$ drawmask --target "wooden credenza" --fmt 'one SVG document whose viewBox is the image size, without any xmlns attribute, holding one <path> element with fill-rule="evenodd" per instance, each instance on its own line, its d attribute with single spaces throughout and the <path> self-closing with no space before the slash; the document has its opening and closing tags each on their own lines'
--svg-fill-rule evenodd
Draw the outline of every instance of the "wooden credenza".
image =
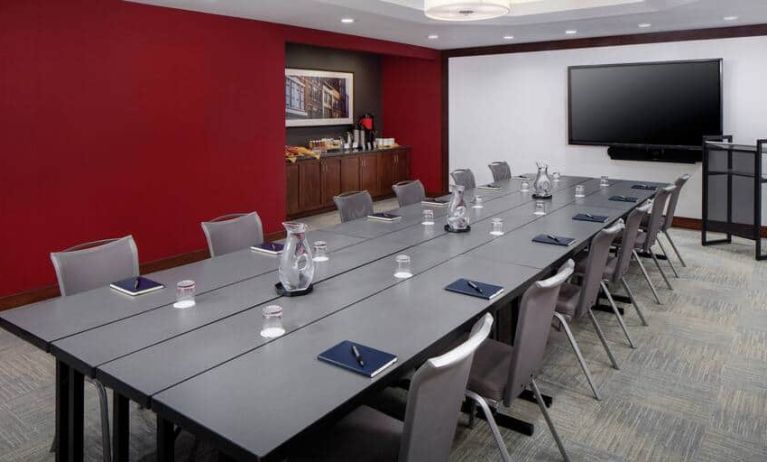
<svg viewBox="0 0 767 462">
<path fill-rule="evenodd" d="M 394 183 L 410 179 L 410 147 L 401 147 L 343 154 L 333 153 L 324 156 L 320 159 L 302 159 L 286 165 L 287 197 L 287 214 L 289 218 L 298 217 L 333 209 L 333 196 L 349 191 L 366 190 L 375 198 L 389 197 L 393 195 L 391 187 Z"/>
</svg>

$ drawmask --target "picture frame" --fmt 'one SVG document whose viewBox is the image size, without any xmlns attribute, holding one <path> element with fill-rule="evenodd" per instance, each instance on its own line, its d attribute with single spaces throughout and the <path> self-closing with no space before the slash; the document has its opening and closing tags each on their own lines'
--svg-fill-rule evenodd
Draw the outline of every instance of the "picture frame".
<svg viewBox="0 0 767 462">
<path fill-rule="evenodd" d="M 351 125 L 354 121 L 353 107 L 354 85 L 354 74 L 349 72 L 341 72 L 305 69 L 285 68 L 285 109 L 286 127 L 324 126 L 333 125 Z"/>
</svg>

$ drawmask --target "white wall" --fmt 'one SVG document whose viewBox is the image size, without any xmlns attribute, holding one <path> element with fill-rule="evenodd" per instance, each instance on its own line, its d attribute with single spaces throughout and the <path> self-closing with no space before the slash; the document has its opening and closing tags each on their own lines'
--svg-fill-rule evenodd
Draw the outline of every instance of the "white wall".
<svg viewBox="0 0 767 462">
<path fill-rule="evenodd" d="M 487 164 L 495 160 L 508 160 L 514 174 L 535 171 L 535 160 L 543 160 L 564 174 L 595 176 L 607 175 L 611 177 L 670 182 L 686 171 L 694 175 L 681 195 L 677 216 L 701 218 L 701 165 L 646 162 L 612 161 L 603 147 L 568 146 L 567 119 L 567 66 L 615 63 L 724 58 L 724 132 L 735 136 L 735 142 L 753 144 L 757 138 L 767 138 L 767 37 L 696 41 L 454 58 L 449 63 L 449 107 L 450 169 L 472 168 L 479 183 L 491 181 L 491 176 Z"/>
</svg>

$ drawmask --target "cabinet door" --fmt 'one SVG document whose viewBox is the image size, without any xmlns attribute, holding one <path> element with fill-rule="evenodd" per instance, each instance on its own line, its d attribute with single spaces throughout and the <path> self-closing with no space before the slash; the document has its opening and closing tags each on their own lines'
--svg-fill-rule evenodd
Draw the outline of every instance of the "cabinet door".
<svg viewBox="0 0 767 462">
<path fill-rule="evenodd" d="M 377 169 L 377 162 L 378 154 L 370 154 L 368 155 L 364 155 L 360 157 L 360 190 L 366 190 L 373 196 L 379 195 L 379 181 Z"/>
<path fill-rule="evenodd" d="M 333 205 L 333 197 L 341 193 L 341 161 L 337 158 L 329 158 L 321 161 L 322 167 L 322 206 L 328 206 Z"/>
<path fill-rule="evenodd" d="M 287 164 L 286 167 L 287 195 L 286 212 L 289 215 L 295 214 L 300 211 L 299 196 L 299 166 L 296 164 Z"/>
<path fill-rule="evenodd" d="M 321 189 L 321 162 L 314 160 L 307 160 L 303 161 L 299 161 L 299 201 L 301 212 L 320 208 L 322 204 Z"/>
<path fill-rule="evenodd" d="M 341 158 L 340 162 L 341 176 L 340 182 L 341 184 L 340 188 L 342 192 L 356 191 L 360 190 L 360 157 L 354 154 L 353 156 Z"/>
<path fill-rule="evenodd" d="M 393 192 L 392 191 L 391 186 L 395 183 L 396 171 L 396 153 L 392 152 L 383 152 L 378 155 L 378 171 L 379 181 L 377 194 L 381 195 Z"/>
<path fill-rule="evenodd" d="M 396 154 L 395 161 L 395 178 L 394 182 L 404 181 L 410 179 L 410 171 L 409 152 L 406 150 L 401 150 Z"/>
</svg>

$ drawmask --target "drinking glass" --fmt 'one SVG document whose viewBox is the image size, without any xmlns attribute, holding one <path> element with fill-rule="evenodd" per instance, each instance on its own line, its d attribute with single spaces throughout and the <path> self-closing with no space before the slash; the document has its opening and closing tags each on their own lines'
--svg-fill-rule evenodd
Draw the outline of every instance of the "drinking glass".
<svg viewBox="0 0 767 462">
<path fill-rule="evenodd" d="M 608 176 L 601 176 L 600 181 L 600 187 L 604 188 L 609 186 L 610 185 L 609 183 Z"/>
<path fill-rule="evenodd" d="M 500 236 L 504 234 L 503 229 L 503 220 L 500 218 L 493 218 L 491 221 L 491 225 L 492 227 L 490 233 L 492 235 L 496 236 Z"/>
<path fill-rule="evenodd" d="M 327 245 L 326 241 L 314 241 L 314 252 L 313 261 L 317 262 L 321 262 L 328 261 L 329 259 Z"/>
<path fill-rule="evenodd" d="M 577 198 L 581 198 L 585 197 L 585 189 L 583 185 L 577 185 L 575 188 L 575 197 Z"/>
<path fill-rule="evenodd" d="M 285 334 L 285 330 L 282 321 L 282 307 L 278 305 L 270 305 L 263 308 L 262 312 L 264 319 L 260 335 L 266 338 L 274 338 L 279 337 Z"/>
<path fill-rule="evenodd" d="M 528 180 L 525 180 L 521 182 L 521 192 L 529 192 L 530 188 L 530 184 Z"/>
<path fill-rule="evenodd" d="M 423 218 L 422 225 L 429 226 L 435 225 L 434 220 L 434 211 L 431 209 L 424 209 L 423 212 Z"/>
<path fill-rule="evenodd" d="M 176 293 L 177 301 L 173 304 L 174 308 L 183 309 L 192 307 L 196 305 L 195 299 L 196 285 L 194 280 L 183 280 L 177 283 L 177 289 Z"/>
<path fill-rule="evenodd" d="M 535 208 L 534 215 L 540 215 L 538 216 L 544 215 L 546 214 L 544 201 L 535 201 Z"/>
<path fill-rule="evenodd" d="M 556 171 L 552 173 L 552 175 L 553 181 L 557 182 L 560 180 L 561 176 L 560 172 Z"/>
<path fill-rule="evenodd" d="M 413 276 L 411 269 L 410 262 L 410 257 L 407 255 L 399 255 L 395 258 L 397 265 L 396 270 L 393 277 L 400 279 L 404 279 L 409 278 Z"/>
<path fill-rule="evenodd" d="M 483 208 L 483 199 L 481 195 L 475 195 L 473 202 L 473 208 Z"/>
</svg>

